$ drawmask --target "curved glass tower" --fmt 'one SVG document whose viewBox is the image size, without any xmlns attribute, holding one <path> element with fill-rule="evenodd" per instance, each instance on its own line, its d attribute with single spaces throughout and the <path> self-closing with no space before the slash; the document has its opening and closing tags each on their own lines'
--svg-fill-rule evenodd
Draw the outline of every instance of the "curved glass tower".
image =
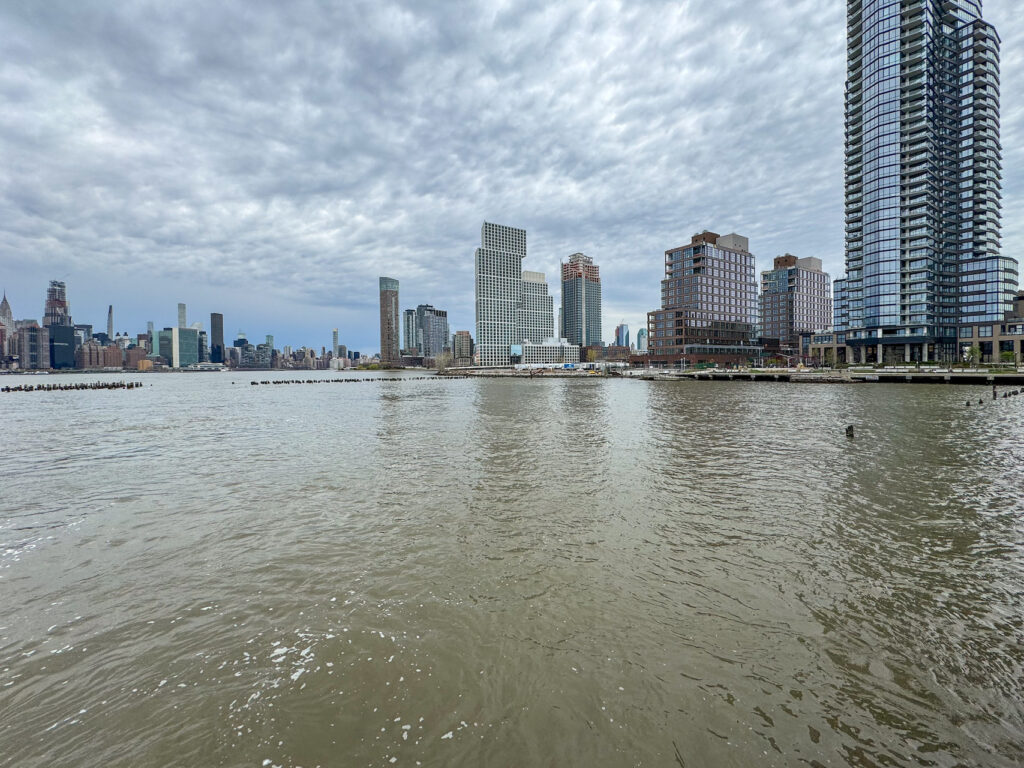
<svg viewBox="0 0 1024 768">
<path fill-rule="evenodd" d="M 859 362 L 953 359 L 957 354 L 957 324 L 1000 320 L 1010 311 L 1017 282 L 1017 261 L 1000 257 L 1001 151 L 999 140 L 999 38 L 994 28 L 981 18 L 981 0 L 848 0 L 848 67 L 846 89 L 846 278 L 835 282 L 835 326 Z"/>
</svg>

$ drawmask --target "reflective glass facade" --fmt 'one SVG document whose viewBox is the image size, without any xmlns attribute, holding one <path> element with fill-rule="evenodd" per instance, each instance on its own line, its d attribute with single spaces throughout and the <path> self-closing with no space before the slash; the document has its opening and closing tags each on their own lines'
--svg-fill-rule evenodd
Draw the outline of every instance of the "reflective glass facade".
<svg viewBox="0 0 1024 768">
<path fill-rule="evenodd" d="M 592 258 L 580 253 L 574 253 L 561 266 L 562 289 L 561 332 L 570 343 L 582 346 L 602 346 L 602 290 L 599 266 L 594 263 Z"/>
<path fill-rule="evenodd" d="M 834 324 L 853 343 L 877 345 L 911 336 L 932 347 L 932 354 L 945 357 L 955 353 L 955 328 L 958 322 L 1000 320 L 1011 308 L 1017 281 L 1017 261 L 1000 257 L 1001 151 L 999 140 L 999 36 L 981 17 L 981 3 L 974 0 L 848 0 L 848 67 L 846 92 L 846 278 L 835 282 Z"/>
</svg>

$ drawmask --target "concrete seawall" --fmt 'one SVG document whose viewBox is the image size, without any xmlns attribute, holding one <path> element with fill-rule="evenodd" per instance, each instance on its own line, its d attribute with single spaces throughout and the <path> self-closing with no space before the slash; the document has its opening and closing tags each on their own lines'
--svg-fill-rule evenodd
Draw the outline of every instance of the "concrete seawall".
<svg viewBox="0 0 1024 768">
<path fill-rule="evenodd" d="M 888 371 L 858 372 L 834 371 L 827 372 L 761 371 L 711 371 L 703 370 L 666 373 L 653 373 L 640 378 L 660 380 L 745 381 L 798 383 L 837 383 L 841 384 L 872 383 L 958 384 L 963 385 L 1024 385 L 1024 374 L 1018 372 L 1008 373 L 940 371 Z"/>
</svg>

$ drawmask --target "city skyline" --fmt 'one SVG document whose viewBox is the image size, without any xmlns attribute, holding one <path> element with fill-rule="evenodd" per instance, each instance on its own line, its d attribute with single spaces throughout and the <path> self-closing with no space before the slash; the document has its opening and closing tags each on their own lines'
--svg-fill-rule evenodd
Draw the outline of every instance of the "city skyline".
<svg viewBox="0 0 1024 768">
<path fill-rule="evenodd" d="M 764 4 L 721 3 L 710 9 L 638 7 L 626 15 L 565 5 L 544 15 L 525 5 L 460 21 L 443 36 L 440 13 L 383 4 L 361 25 L 301 14 L 290 26 L 295 46 L 307 41 L 315 55 L 288 68 L 255 55 L 279 20 L 274 7 L 257 7 L 223 56 L 215 48 L 218 32 L 241 12 L 228 4 L 209 15 L 186 9 L 173 21 L 151 19 L 138 7 L 111 10 L 123 37 L 109 40 L 97 11 L 70 6 L 51 16 L 28 7 L 0 11 L 0 33 L 17 42 L 8 59 L 17 64 L 0 82 L 12 108 L 0 134 L 0 150 L 11 159 L 0 209 L 8 225 L 0 236 L 0 287 L 13 299 L 16 316 L 42 320 L 37 288 L 54 278 L 67 282 L 77 317 L 102 329 L 108 305 L 115 306 L 116 331 L 173 324 L 173 302 L 224 313 L 230 328 L 274 331 L 279 344 L 330 345 L 330 329 L 338 326 L 350 347 L 377 350 L 376 277 L 390 273 L 403 282 L 403 307 L 427 303 L 449 308 L 451 328 L 473 328 L 473 266 L 463 257 L 481 220 L 508 222 L 531 232 L 531 268 L 551 276 L 570 253 L 582 251 L 601 263 L 606 290 L 602 336 L 609 340 L 618 319 L 637 329 L 655 304 L 663 250 L 688 239 L 704 223 L 747 234 L 756 245 L 758 273 L 784 252 L 821 259 L 834 278 L 843 275 L 842 96 L 845 67 L 845 4 Z M 1004 254 L 1024 251 L 1024 234 L 1014 226 L 1024 208 L 1021 98 L 1008 84 L 1002 95 Z M 1002 81 L 1011 85 L 1024 69 L 1024 23 L 1011 16 L 1009 3 L 988 2 L 983 11 L 1003 39 Z M 274 87 L 308 95 L 279 108 L 271 93 L 249 88 L 244 59 Z M 653 181 L 678 174 L 714 177 L 714 188 L 668 190 Z M 313 87 L 348 53 L 352 66 L 333 96 Z M 421 98 L 422 71 L 439 72 L 437 106 Z M 484 43 L 495 27 L 508 34 L 508 48 L 488 59 Z M 560 91 L 558 110 L 530 100 L 531 87 Z M 391 63 L 381 70 L 364 51 L 368 40 L 381 44 Z M 503 188 L 483 186 L 479 179 L 505 172 L 516 182 Z M 594 63 L 594 73 L 583 75 L 569 51 L 583 51 Z M 409 14 L 411 25 L 389 30 L 388 11 Z M 637 52 L 648 48 L 677 51 L 663 63 Z M 306 106 L 326 111 L 322 122 L 302 120 Z M 387 116 L 414 114 L 419 132 Z M 139 39 L 152 45 L 153 62 L 132 46 Z M 360 115 L 338 114 L 334 103 L 353 103 Z M 407 164 L 403 141 L 424 159 Z M 170 58 L 179 43 L 186 47 L 183 61 Z M 695 99 L 704 106 L 698 119 L 689 111 Z M 789 91 L 800 72 L 799 99 Z M 730 32 L 706 39 L 709 27 Z M 319 30 L 338 30 L 337 43 Z M 439 121 L 446 110 L 460 119 Z"/>
</svg>

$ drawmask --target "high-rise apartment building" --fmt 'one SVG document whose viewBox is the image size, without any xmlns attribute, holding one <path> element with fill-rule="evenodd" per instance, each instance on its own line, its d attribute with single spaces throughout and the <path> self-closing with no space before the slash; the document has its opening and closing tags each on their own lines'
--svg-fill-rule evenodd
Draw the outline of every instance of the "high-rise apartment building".
<svg viewBox="0 0 1024 768">
<path fill-rule="evenodd" d="M 399 280 L 387 277 L 379 277 L 380 326 L 380 358 L 383 365 L 401 365 L 400 342 Z"/>
<path fill-rule="evenodd" d="M 336 327 L 332 331 L 332 359 L 336 359 L 338 357 L 339 345 L 339 331 Z"/>
<path fill-rule="evenodd" d="M 549 294 L 549 290 L 544 273 L 524 270 L 521 276 L 521 296 L 520 305 L 517 311 L 517 320 L 518 330 L 516 344 L 527 342 L 534 344 L 540 344 L 554 336 L 554 316 L 553 299 Z"/>
<path fill-rule="evenodd" d="M 575 253 L 568 257 L 568 261 L 561 263 L 562 296 L 561 325 L 561 334 L 572 344 L 583 346 L 600 346 L 602 342 L 602 308 L 601 285 L 599 267 L 593 263 L 593 259 L 581 253 Z"/>
<path fill-rule="evenodd" d="M 521 229 L 485 222 L 481 231 L 481 246 L 475 250 L 476 342 L 481 366 L 506 366 L 511 364 L 511 347 L 520 343 L 517 337 L 517 312 L 521 302 L 522 262 L 526 255 L 526 231 Z"/>
<path fill-rule="evenodd" d="M 743 363 L 760 351 L 753 344 L 757 315 L 757 285 L 755 275 L 755 257 L 749 250 L 749 239 L 736 234 L 722 236 L 706 231 L 692 236 L 691 244 L 665 251 L 665 276 L 661 284 L 662 308 L 648 313 L 649 352 L 653 360 L 661 364 L 673 364 L 684 359 L 690 363 L 707 362 Z"/>
<path fill-rule="evenodd" d="M 829 275 L 823 271 L 821 260 L 816 258 L 800 258 L 788 254 L 774 259 L 772 270 L 766 270 L 761 273 L 760 316 L 760 333 L 762 337 L 781 340 L 784 345 L 798 346 L 800 332 L 827 330 L 832 326 L 833 310 L 832 293 Z"/>
<path fill-rule="evenodd" d="M 114 338 L 113 314 L 113 310 L 112 305 L 108 305 L 107 326 L 107 334 L 109 340 Z"/>
<path fill-rule="evenodd" d="M 418 347 L 418 354 L 426 358 L 435 358 L 447 349 L 450 343 L 447 311 L 437 309 L 428 304 L 418 305 L 415 311 L 415 325 L 414 332 Z"/>
<path fill-rule="evenodd" d="M 1000 321 L 1011 308 L 1017 281 L 1017 261 L 1000 255 L 1001 151 L 999 140 L 999 38 L 994 28 L 981 18 L 981 0 L 848 0 L 846 115 L 846 277 L 835 282 L 835 328 L 838 341 L 851 349 L 854 363 L 947 360 L 957 357 L 958 323 Z"/>
<path fill-rule="evenodd" d="M 468 330 L 460 330 L 455 333 L 452 342 L 454 365 L 458 367 L 468 367 L 473 365 L 474 346 L 472 336 Z"/>
<path fill-rule="evenodd" d="M 211 329 L 210 354 L 210 362 L 222 364 L 226 362 L 225 357 L 224 331 L 223 328 L 223 314 L 219 313 L 211 313 L 210 317 Z"/>
<path fill-rule="evenodd" d="M 404 344 L 403 349 L 406 355 L 418 355 L 421 345 L 421 340 L 419 337 L 419 333 L 416 310 L 412 309 L 406 309 L 403 314 L 403 334 Z"/>
</svg>

